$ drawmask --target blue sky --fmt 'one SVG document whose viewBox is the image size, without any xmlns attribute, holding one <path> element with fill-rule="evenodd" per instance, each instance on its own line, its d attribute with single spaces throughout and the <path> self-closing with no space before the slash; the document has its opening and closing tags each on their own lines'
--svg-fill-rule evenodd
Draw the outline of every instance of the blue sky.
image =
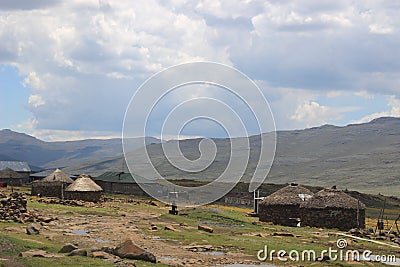
<svg viewBox="0 0 400 267">
<path fill-rule="evenodd" d="M 395 1 L 382 0 L 349 2 L 344 0 L 330 1 L 307 0 L 303 1 L 175 1 L 167 3 L 163 1 L 148 1 L 141 3 L 134 1 L 49 1 L 7 1 L 0 5 L 0 129 L 7 128 L 34 135 L 45 140 L 68 140 L 84 138 L 120 137 L 125 112 L 130 98 L 145 80 L 161 70 L 177 64 L 194 61 L 212 61 L 234 67 L 254 80 L 270 104 L 278 130 L 307 128 L 327 124 L 343 125 L 365 122 L 381 116 L 400 116 L 400 17 L 400 4 Z M 209 89 L 194 89 L 166 98 L 160 108 L 179 104 L 183 101 L 205 95 L 219 97 L 233 107 L 235 102 Z M 219 126 L 198 121 L 185 127 L 183 135 L 194 136 L 220 136 L 223 131 Z M 160 120 L 150 124 L 158 127 Z M 178 133 L 165 133 L 174 137 Z"/>
<path fill-rule="evenodd" d="M 1 65 L 0 70 L 0 79 L 1 83 L 0 98 L 1 102 L 0 107 L 0 114 L 2 114 L 0 124 L 0 128 L 16 128 L 17 124 L 27 120 L 32 116 L 28 109 L 28 102 L 29 96 L 31 92 L 28 88 L 22 86 L 23 77 L 19 77 L 17 70 L 13 67 L 5 65 Z"/>
</svg>

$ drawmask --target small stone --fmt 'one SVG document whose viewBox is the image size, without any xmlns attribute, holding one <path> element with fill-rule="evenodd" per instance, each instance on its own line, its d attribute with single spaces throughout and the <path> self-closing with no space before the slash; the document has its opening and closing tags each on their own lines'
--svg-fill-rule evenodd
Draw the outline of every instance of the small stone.
<svg viewBox="0 0 400 267">
<path fill-rule="evenodd" d="M 273 236 L 282 236 L 293 237 L 295 236 L 291 233 L 287 232 L 275 232 L 274 231 Z"/>
<path fill-rule="evenodd" d="M 48 251 L 40 250 L 30 250 L 28 251 L 19 253 L 19 256 L 22 257 L 37 257 L 50 258 L 54 258 L 63 257 L 63 255 L 52 253 L 46 252 Z"/>
<path fill-rule="evenodd" d="M 74 245 L 69 243 L 69 244 L 64 245 L 59 251 L 59 253 L 69 253 L 73 251 L 74 250 L 78 249 L 78 247 Z"/>
<path fill-rule="evenodd" d="M 148 204 L 154 206 L 158 207 L 159 205 L 153 201 L 149 201 Z"/>
<path fill-rule="evenodd" d="M 198 230 L 204 231 L 209 233 L 213 233 L 213 228 L 206 226 L 199 225 L 198 228 Z"/>
<path fill-rule="evenodd" d="M 92 256 L 93 258 L 108 259 L 113 258 L 113 256 L 108 253 L 107 253 L 103 251 L 94 251 L 96 252 L 92 252 Z"/>
<path fill-rule="evenodd" d="M 165 225 L 164 230 L 173 231 L 177 231 L 173 226 L 169 225 L 170 226 L 166 226 Z"/>
<path fill-rule="evenodd" d="M 38 220 L 42 222 L 48 223 L 54 220 L 52 219 L 54 218 L 48 217 L 38 217 Z"/>
<path fill-rule="evenodd" d="M 323 262 L 330 261 L 331 260 L 329 256 L 328 255 L 324 255 L 322 258 L 318 258 L 317 261 Z"/>
<path fill-rule="evenodd" d="M 87 251 L 84 249 L 76 249 L 72 251 L 67 255 L 70 256 L 87 256 Z"/>
<path fill-rule="evenodd" d="M 26 233 L 29 235 L 34 235 L 39 234 L 39 227 L 33 224 L 31 224 L 27 226 L 26 229 Z"/>
</svg>

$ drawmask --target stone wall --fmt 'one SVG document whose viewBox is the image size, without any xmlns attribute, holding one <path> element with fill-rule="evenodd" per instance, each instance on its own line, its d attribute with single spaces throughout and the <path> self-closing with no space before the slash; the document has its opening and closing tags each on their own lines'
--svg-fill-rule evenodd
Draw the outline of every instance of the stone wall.
<svg viewBox="0 0 400 267">
<path fill-rule="evenodd" d="M 134 183 L 114 183 L 102 181 L 94 181 L 107 193 L 111 193 L 124 194 L 140 196 L 147 196 L 147 194 L 142 190 L 138 184 Z"/>
<path fill-rule="evenodd" d="M 100 199 L 102 195 L 102 192 L 90 192 L 72 191 L 69 191 L 65 192 L 65 198 L 71 200 L 79 200 L 93 202 L 99 202 Z"/>
<path fill-rule="evenodd" d="M 234 205 L 252 206 L 253 206 L 253 199 L 244 198 L 232 197 L 224 197 L 224 203 Z"/>
<path fill-rule="evenodd" d="M 0 182 L 7 184 L 7 186 L 19 186 L 23 184 L 23 179 L 25 178 L 0 178 Z"/>
<path fill-rule="evenodd" d="M 365 228 L 365 210 L 359 210 L 359 226 L 357 220 L 357 210 L 355 209 L 318 209 L 302 208 L 301 210 L 302 218 L 301 222 L 302 226 L 322 227 L 329 228 L 336 228 L 340 230 L 346 231 L 358 227 L 362 229 Z"/>
<path fill-rule="evenodd" d="M 17 193 L 13 193 L 8 197 L 4 194 L 0 194 L 0 221 L 6 221 L 21 222 L 32 221 L 35 219 L 34 215 L 28 213 L 27 208 L 27 201 L 24 195 Z"/>
<path fill-rule="evenodd" d="M 259 220 L 265 222 L 272 222 L 275 224 L 290 226 L 291 226 L 295 225 L 296 219 L 301 217 L 300 216 L 300 212 L 299 205 L 259 205 Z"/>
<path fill-rule="evenodd" d="M 31 194 L 33 196 L 35 196 L 39 194 L 42 196 L 51 197 L 55 197 L 62 198 L 62 186 L 64 189 L 69 185 L 64 183 L 58 182 L 48 182 L 36 181 L 32 183 L 32 187 Z M 64 196 L 65 198 L 65 193 Z"/>
</svg>

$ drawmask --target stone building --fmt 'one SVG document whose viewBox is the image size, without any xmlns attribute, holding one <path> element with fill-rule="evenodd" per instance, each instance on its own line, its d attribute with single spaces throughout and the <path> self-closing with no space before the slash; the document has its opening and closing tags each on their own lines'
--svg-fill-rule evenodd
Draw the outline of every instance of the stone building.
<svg viewBox="0 0 400 267">
<path fill-rule="evenodd" d="M 69 176 L 60 169 L 56 169 L 56 170 L 41 180 L 33 181 L 32 186 L 31 195 L 39 195 L 43 196 L 52 197 L 64 198 L 64 192 L 67 186 L 68 186 L 74 182 Z"/>
<path fill-rule="evenodd" d="M 118 172 L 106 172 L 101 175 L 93 179 L 99 186 L 101 186 L 104 191 L 105 192 L 109 193 L 124 194 L 140 196 L 145 196 L 146 194 L 140 187 L 136 182 L 130 173 Z"/>
<path fill-rule="evenodd" d="M 76 200 L 80 200 L 93 202 L 97 202 L 100 200 L 103 190 L 100 186 L 95 183 L 88 175 L 84 174 L 82 174 L 70 185 L 66 188 L 65 193 L 66 200 L 67 199 Z"/>
<path fill-rule="evenodd" d="M 0 171 L 0 183 L 5 186 L 5 185 L 10 186 L 15 186 L 22 185 L 23 182 L 25 177 L 24 175 L 17 172 L 10 168 L 6 167 L 6 168 Z"/>
<path fill-rule="evenodd" d="M 310 190 L 300 185 L 295 184 L 291 184 L 265 197 L 259 204 L 259 220 L 266 222 L 272 222 L 275 224 L 290 226 L 296 226 L 300 220 L 301 216 L 300 209 L 300 205 L 306 202 L 313 194 Z"/>
<path fill-rule="evenodd" d="M 358 200 L 350 196 L 341 190 L 333 189 L 323 189 L 317 193 L 310 199 L 306 202 L 302 203 L 300 207 L 302 220 L 302 225 L 317 227 L 336 228 L 340 230 L 346 231 L 353 228 L 365 228 L 365 205 Z"/>
</svg>

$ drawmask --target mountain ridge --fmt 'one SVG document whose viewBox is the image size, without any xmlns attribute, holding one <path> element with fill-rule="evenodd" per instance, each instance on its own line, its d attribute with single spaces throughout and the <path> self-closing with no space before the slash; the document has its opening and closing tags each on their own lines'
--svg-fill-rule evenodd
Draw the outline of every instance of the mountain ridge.
<svg viewBox="0 0 400 267">
<path fill-rule="evenodd" d="M 274 162 L 265 182 L 272 183 L 286 183 L 295 182 L 317 186 L 329 186 L 336 185 L 343 188 L 373 193 L 379 192 L 394 195 L 399 195 L 400 189 L 400 118 L 379 118 L 368 123 L 356 124 L 350 124 L 346 126 L 330 126 L 325 125 L 302 130 L 284 131 L 277 131 L 277 146 Z M 217 177 L 226 168 L 227 160 L 221 155 L 229 151 L 228 139 L 214 139 L 218 149 L 222 151 L 219 156 L 218 152 L 213 164 L 203 172 L 192 174 L 188 174 L 180 171 L 170 164 L 163 154 L 160 144 L 147 145 L 147 149 L 154 166 L 162 176 L 168 179 L 189 179 L 205 181 L 210 181 Z M 106 161 L 100 161 L 67 168 L 69 172 L 88 172 L 95 175 L 107 170 L 112 171 L 127 171 L 124 157 L 118 156 Z M 242 181 L 249 181 L 256 167 L 259 151 L 252 148 L 260 146 L 260 135 L 249 137 L 251 147 L 250 160 Z M 180 140 L 181 151 L 188 159 L 196 159 L 199 155 L 198 147 L 199 139 Z M 125 169 L 121 170 L 122 165 Z"/>
</svg>

